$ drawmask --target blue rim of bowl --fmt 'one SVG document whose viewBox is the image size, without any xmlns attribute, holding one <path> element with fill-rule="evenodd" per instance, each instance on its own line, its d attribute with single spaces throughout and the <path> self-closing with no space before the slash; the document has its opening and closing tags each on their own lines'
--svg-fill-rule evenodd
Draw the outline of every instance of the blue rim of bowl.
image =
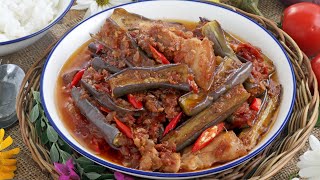
<svg viewBox="0 0 320 180">
<path fill-rule="evenodd" d="M 198 177 L 218 173 L 237 166 L 250 159 L 254 157 L 268 146 L 280 133 L 286 125 L 290 117 L 292 112 L 295 99 L 296 89 L 296 81 L 295 76 L 292 65 L 285 50 L 277 39 L 267 30 L 249 17 L 245 15 L 220 5 L 208 2 L 196 0 L 183 0 L 190 2 L 201 3 L 219 7 L 232 12 L 236 13 L 241 16 L 249 20 L 264 30 L 279 46 L 286 57 L 288 63 L 290 67 L 293 80 L 293 94 L 291 103 L 290 108 L 283 123 L 274 135 L 264 144 L 258 149 L 243 157 L 239 158 L 235 160 L 230 163 L 213 168 L 193 172 L 175 173 L 169 173 L 151 172 L 143 171 L 126 167 L 108 162 L 95 157 L 74 144 L 61 132 L 52 119 L 48 111 L 44 100 L 43 93 L 43 79 L 47 65 L 49 61 L 51 56 L 55 50 L 67 35 L 84 22 L 88 20 L 97 15 L 115 8 L 131 4 L 147 2 L 153 0 L 143 0 L 145 1 L 132 2 L 112 7 L 107 9 L 92 16 L 81 22 L 74 27 L 65 34 L 63 36 L 57 43 L 52 50 L 46 60 L 44 65 L 44 69 L 41 75 L 40 86 L 40 94 L 45 113 L 48 117 L 49 121 L 61 138 L 75 150 L 84 156 L 99 164 L 110 168 L 119 171 L 134 175 L 142 176 L 146 177 L 169 178 L 187 178 Z"/>
<path fill-rule="evenodd" d="M 0 41 L 0 45 L 6 45 L 19 42 L 33 37 L 38 35 L 48 30 L 63 18 L 70 9 L 72 6 L 75 0 L 70 0 L 70 3 L 69 4 L 62 14 L 57 18 L 56 19 L 56 20 L 52 22 L 44 28 L 40 30 L 29 35 L 25 36 L 15 39 L 7 41 L 1 42 Z"/>
</svg>

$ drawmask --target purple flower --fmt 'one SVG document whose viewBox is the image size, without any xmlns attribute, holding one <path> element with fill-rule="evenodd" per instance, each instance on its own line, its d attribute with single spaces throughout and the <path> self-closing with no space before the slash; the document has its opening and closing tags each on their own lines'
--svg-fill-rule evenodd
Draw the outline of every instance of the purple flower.
<svg viewBox="0 0 320 180">
<path fill-rule="evenodd" d="M 116 179 L 117 180 L 134 180 L 134 178 L 132 177 L 119 172 L 114 172 L 114 176 Z"/>
<path fill-rule="evenodd" d="M 56 170 L 60 175 L 59 180 L 80 180 L 80 178 L 76 172 L 74 170 L 74 165 L 72 161 L 72 158 L 70 158 L 67 162 L 66 160 L 66 164 L 58 163 L 54 163 L 54 166 Z"/>
</svg>

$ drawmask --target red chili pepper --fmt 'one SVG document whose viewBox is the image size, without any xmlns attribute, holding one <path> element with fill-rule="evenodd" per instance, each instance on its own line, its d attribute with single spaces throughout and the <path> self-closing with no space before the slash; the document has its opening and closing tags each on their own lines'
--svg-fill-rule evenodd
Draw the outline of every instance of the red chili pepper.
<svg viewBox="0 0 320 180">
<path fill-rule="evenodd" d="M 98 90 L 102 88 L 100 84 L 94 84 L 93 86 Z"/>
<path fill-rule="evenodd" d="M 182 112 L 181 112 L 176 116 L 174 117 L 166 127 L 164 132 L 163 135 L 164 136 L 170 131 L 174 129 L 177 125 L 182 116 Z"/>
<path fill-rule="evenodd" d="M 122 133 L 123 133 L 129 138 L 133 139 L 133 135 L 130 128 L 122 122 L 115 116 L 114 115 L 114 119 L 117 125 L 117 126 Z"/>
<path fill-rule="evenodd" d="M 239 53 L 239 55 L 248 60 L 252 62 L 252 61 L 256 59 L 258 62 L 262 62 L 263 60 L 263 58 L 260 51 L 255 47 L 248 43 L 242 43 L 237 46 L 237 53 Z"/>
<path fill-rule="evenodd" d="M 128 101 L 137 109 L 141 109 L 143 107 L 142 102 L 138 101 L 132 94 L 128 94 L 127 97 Z"/>
<path fill-rule="evenodd" d="M 199 94 L 199 89 L 192 76 L 189 76 L 188 79 L 188 84 L 189 84 L 192 91 L 197 94 L 198 92 Z"/>
<path fill-rule="evenodd" d="M 149 45 L 151 51 L 154 58 L 158 61 L 160 61 L 160 63 L 165 64 L 170 64 L 170 62 L 163 54 L 156 50 L 153 46 Z"/>
<path fill-rule="evenodd" d="M 100 106 L 100 110 L 104 112 L 109 113 L 112 111 L 110 110 L 109 109 L 102 106 Z"/>
<path fill-rule="evenodd" d="M 254 98 L 251 104 L 250 103 L 250 108 L 253 110 L 258 111 L 260 109 L 262 102 L 263 101 L 259 98 Z"/>
<path fill-rule="evenodd" d="M 102 44 L 98 44 L 97 46 L 96 44 L 96 54 L 100 52 L 104 47 Z"/>
<path fill-rule="evenodd" d="M 85 69 L 81 69 L 83 70 L 78 71 L 73 78 L 72 82 L 71 83 L 71 87 L 72 87 L 78 84 L 78 83 L 81 79 L 85 71 Z"/>
<path fill-rule="evenodd" d="M 203 132 L 202 133 L 195 143 L 192 149 L 192 152 L 196 152 L 196 151 L 200 150 L 206 146 L 211 142 L 212 142 L 215 137 L 224 129 L 224 122 L 220 123 L 207 129 Z"/>
</svg>

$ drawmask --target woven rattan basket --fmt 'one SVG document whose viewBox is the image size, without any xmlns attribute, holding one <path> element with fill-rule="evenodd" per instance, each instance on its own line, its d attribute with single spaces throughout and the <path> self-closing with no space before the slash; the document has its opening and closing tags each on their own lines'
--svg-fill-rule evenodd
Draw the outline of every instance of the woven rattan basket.
<svg viewBox="0 0 320 180">
<path fill-rule="evenodd" d="M 286 50 L 289 57 L 293 65 L 297 83 L 296 99 L 292 115 L 289 122 L 279 137 L 268 147 L 262 152 L 254 158 L 246 162 L 239 166 L 206 178 L 208 179 L 266 179 L 270 178 L 289 162 L 293 157 L 305 144 L 318 118 L 318 108 L 319 102 L 318 85 L 308 59 L 293 40 L 284 32 L 280 29 L 271 21 L 265 18 L 244 12 L 236 8 L 227 5 L 223 5 L 236 11 L 245 14 L 258 22 L 272 33 L 280 42 Z M 48 49 L 44 55 L 34 64 L 27 73 L 21 87 L 17 101 L 16 107 L 23 140 L 31 152 L 32 157 L 42 170 L 51 174 L 54 179 L 58 179 L 58 173 L 55 171 L 49 156 L 49 150 L 42 146 L 39 137 L 36 136 L 34 126 L 29 120 L 29 114 L 33 105 L 33 99 L 31 89 L 39 90 L 40 78 L 44 61 L 50 49 Z"/>
</svg>

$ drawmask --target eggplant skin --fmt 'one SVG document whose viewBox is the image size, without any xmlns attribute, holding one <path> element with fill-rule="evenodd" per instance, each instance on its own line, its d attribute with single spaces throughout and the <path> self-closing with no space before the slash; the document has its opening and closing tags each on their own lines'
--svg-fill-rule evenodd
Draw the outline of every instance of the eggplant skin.
<svg viewBox="0 0 320 180">
<path fill-rule="evenodd" d="M 91 62 L 92 67 L 96 70 L 105 69 L 109 72 L 112 73 L 116 73 L 122 70 L 120 70 L 120 69 L 116 67 L 111 65 L 104 61 L 99 57 L 94 57 Z"/>
<path fill-rule="evenodd" d="M 81 79 L 81 84 L 99 103 L 104 107 L 110 110 L 115 111 L 121 112 L 124 113 L 133 112 L 137 112 L 144 111 L 144 108 L 138 109 L 129 109 L 119 106 L 114 102 L 110 96 L 110 95 L 103 93 L 99 92 L 92 87 L 91 85 L 86 82 L 82 80 Z"/>
<path fill-rule="evenodd" d="M 192 117 L 186 121 L 175 130 L 170 132 L 165 136 L 161 140 L 161 142 L 167 141 L 170 143 L 176 143 L 176 151 L 180 151 L 194 142 L 200 135 L 204 130 L 225 120 L 229 116 L 244 102 L 251 96 L 244 88 L 242 84 L 236 86 L 222 96 L 210 106 L 204 110 L 200 113 Z"/>
<path fill-rule="evenodd" d="M 205 36 L 214 43 L 214 52 L 218 55 L 222 57 L 226 57 L 227 56 L 232 58 L 233 59 L 238 60 L 235 53 L 233 51 L 229 46 L 227 43 L 224 32 L 220 25 L 218 21 L 214 20 L 205 24 L 202 28 L 202 34 Z"/>
<path fill-rule="evenodd" d="M 112 92 L 113 97 L 119 97 L 127 94 L 151 89 L 164 88 L 171 88 L 180 90 L 185 91 L 190 91 L 190 86 L 188 82 L 188 78 L 192 75 L 191 71 L 186 64 L 171 64 L 167 65 L 163 65 L 155 67 L 134 67 L 125 69 L 109 77 L 107 81 L 110 85 Z"/>
<path fill-rule="evenodd" d="M 80 88 L 74 87 L 73 86 L 71 93 L 71 94 L 76 106 L 78 107 L 81 113 L 82 114 L 101 131 L 104 136 L 104 138 L 107 142 L 112 148 L 117 149 L 118 147 L 116 144 L 118 136 L 119 136 L 120 132 L 117 128 L 111 125 L 106 123 L 106 119 L 104 115 L 99 111 L 97 107 L 96 107 L 86 99 L 85 98 L 81 98 L 82 91 Z"/>
<path fill-rule="evenodd" d="M 252 65 L 251 61 L 241 65 L 238 69 L 234 69 L 232 73 L 227 77 L 222 77 L 226 79 L 226 82 L 218 87 L 215 88 L 211 91 L 207 93 L 201 92 L 197 94 L 195 94 L 191 92 L 184 95 L 179 98 L 179 103 L 181 107 L 185 113 L 186 114 L 190 116 L 195 115 L 199 113 L 209 106 L 216 100 L 221 96 L 231 89 L 237 85 L 242 84 L 249 77 L 252 70 Z M 231 71 L 230 68 L 222 68 L 220 69 L 224 69 L 229 72 Z M 224 62 L 230 61 L 234 61 L 232 59 L 228 59 Z M 221 72 L 221 74 L 226 74 L 222 72 Z"/>
</svg>

